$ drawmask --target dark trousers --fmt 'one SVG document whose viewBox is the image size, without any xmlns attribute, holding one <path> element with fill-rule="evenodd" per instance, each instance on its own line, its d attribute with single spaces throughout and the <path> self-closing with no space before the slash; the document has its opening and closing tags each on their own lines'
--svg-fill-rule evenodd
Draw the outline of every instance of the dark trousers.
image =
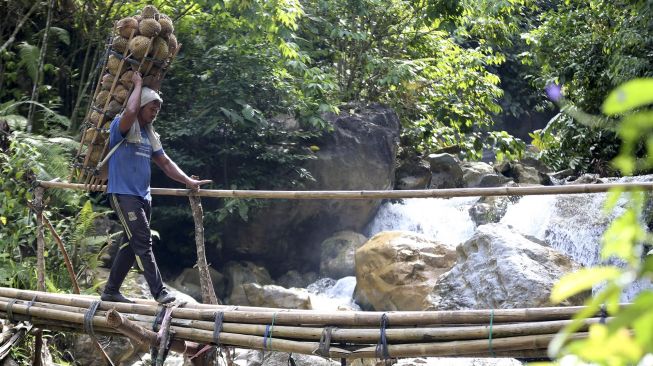
<svg viewBox="0 0 653 366">
<path fill-rule="evenodd" d="M 113 262 L 108 280 L 105 289 L 105 293 L 118 293 L 125 278 L 135 261 L 143 272 L 153 297 L 157 296 L 163 287 L 162 279 L 152 249 L 152 241 L 149 222 L 151 214 L 151 203 L 147 200 L 137 196 L 120 194 L 110 194 L 109 198 L 111 206 L 118 216 L 124 229 L 123 239 Z"/>
</svg>

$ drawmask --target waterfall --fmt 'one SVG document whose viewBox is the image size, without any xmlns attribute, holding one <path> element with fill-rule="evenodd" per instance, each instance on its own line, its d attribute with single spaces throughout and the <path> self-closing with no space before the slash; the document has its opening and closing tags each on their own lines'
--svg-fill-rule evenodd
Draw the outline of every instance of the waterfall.
<svg viewBox="0 0 653 366">
<path fill-rule="evenodd" d="M 608 193 L 591 194 L 524 196 L 516 203 L 510 205 L 500 222 L 527 236 L 533 237 L 542 241 L 553 248 L 567 254 L 573 259 L 584 266 L 600 264 L 601 237 L 611 221 L 625 211 L 627 202 L 625 198 L 620 198 L 612 211 L 606 214 L 604 208 Z M 385 202 L 377 215 L 368 227 L 366 234 L 372 236 L 382 231 L 397 230 L 417 232 L 437 241 L 456 244 L 462 243 L 472 236 L 476 227 L 468 212 L 477 201 L 478 197 L 442 199 L 438 198 L 420 199 L 406 199 L 401 202 Z M 639 281 L 625 291 L 622 301 L 631 301 L 643 288 L 652 288 L 651 281 Z M 621 178 L 617 182 L 650 181 L 652 176 Z M 612 259 L 608 264 L 616 264 Z"/>
<path fill-rule="evenodd" d="M 366 234 L 370 237 L 380 232 L 396 230 L 420 233 L 434 240 L 446 243 L 458 244 L 467 240 L 473 235 L 476 226 L 469 214 L 469 210 L 479 198 L 473 197 L 460 198 L 442 199 L 438 198 L 406 199 L 401 202 L 386 202 L 380 208 L 377 214 L 368 227 Z"/>
</svg>

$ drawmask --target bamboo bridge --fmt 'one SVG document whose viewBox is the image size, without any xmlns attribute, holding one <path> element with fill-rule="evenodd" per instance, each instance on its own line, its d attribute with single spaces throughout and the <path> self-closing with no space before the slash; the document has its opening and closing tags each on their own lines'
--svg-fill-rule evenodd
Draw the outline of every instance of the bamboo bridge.
<svg viewBox="0 0 653 366">
<path fill-rule="evenodd" d="M 110 360 L 96 340 L 97 335 L 119 335 L 127 337 L 138 344 L 150 346 L 157 358 L 154 364 L 161 366 L 169 349 L 194 358 L 215 347 L 233 347 L 312 355 L 338 359 L 345 365 L 349 359 L 367 358 L 386 359 L 429 356 L 446 357 L 493 357 L 538 358 L 547 357 L 547 348 L 557 333 L 572 323 L 575 315 L 582 312 L 585 307 L 560 307 L 442 311 L 399 311 L 377 312 L 347 311 L 321 312 L 317 311 L 219 305 L 211 284 L 205 257 L 200 197 L 223 198 L 227 197 L 275 199 L 386 199 L 440 197 L 505 196 L 594 193 L 612 190 L 631 191 L 653 191 L 653 183 L 623 183 L 552 186 L 503 187 L 392 191 L 260 191 L 167 189 L 153 188 L 152 195 L 189 196 L 195 222 L 198 261 L 204 304 L 175 304 L 163 306 L 149 300 L 133 299 L 134 304 L 99 301 L 97 296 L 80 295 L 73 271 L 68 267 L 76 294 L 45 293 L 44 284 L 44 225 L 50 229 L 65 259 L 68 253 L 42 212 L 44 189 L 70 189 L 102 191 L 107 187 L 51 181 L 38 181 L 32 206 L 37 214 L 37 274 L 40 292 L 0 287 L 0 317 L 18 325 L 0 334 L 0 360 L 5 356 L 12 345 L 24 335 L 36 328 L 89 334 L 110 365 Z M 589 325 L 609 321 L 604 311 L 582 321 L 571 339 L 586 338 Z"/>
</svg>

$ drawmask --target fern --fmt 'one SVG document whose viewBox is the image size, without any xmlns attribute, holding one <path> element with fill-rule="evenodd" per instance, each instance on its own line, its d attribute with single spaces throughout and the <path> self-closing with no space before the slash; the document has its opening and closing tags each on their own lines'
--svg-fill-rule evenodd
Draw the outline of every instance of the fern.
<svg viewBox="0 0 653 366">
<path fill-rule="evenodd" d="M 36 82 L 38 73 L 38 66 L 40 51 L 38 47 L 30 44 L 26 42 L 22 42 L 17 46 L 19 50 L 20 59 L 19 66 L 24 66 L 33 82 Z"/>
</svg>

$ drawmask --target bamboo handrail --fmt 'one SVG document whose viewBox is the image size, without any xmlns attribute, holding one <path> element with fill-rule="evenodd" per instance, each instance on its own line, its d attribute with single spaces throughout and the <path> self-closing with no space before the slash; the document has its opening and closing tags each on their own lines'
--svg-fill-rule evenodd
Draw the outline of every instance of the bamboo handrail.
<svg viewBox="0 0 653 366">
<path fill-rule="evenodd" d="M 151 195 L 179 196 L 188 196 L 192 195 L 200 197 L 227 198 L 288 199 L 389 199 L 416 198 L 441 198 L 491 196 L 515 196 L 538 195 L 573 194 L 602 193 L 614 189 L 628 191 L 653 191 L 653 182 L 633 182 L 627 183 L 574 184 L 557 186 L 492 187 L 482 188 L 461 188 L 414 190 L 372 190 L 308 191 L 234 190 L 219 190 L 201 189 L 195 193 L 189 189 L 151 188 Z M 86 185 L 73 183 L 49 181 L 37 181 L 38 185 L 45 188 L 88 190 Z M 106 185 L 94 187 L 93 191 L 106 191 Z"/>
</svg>

